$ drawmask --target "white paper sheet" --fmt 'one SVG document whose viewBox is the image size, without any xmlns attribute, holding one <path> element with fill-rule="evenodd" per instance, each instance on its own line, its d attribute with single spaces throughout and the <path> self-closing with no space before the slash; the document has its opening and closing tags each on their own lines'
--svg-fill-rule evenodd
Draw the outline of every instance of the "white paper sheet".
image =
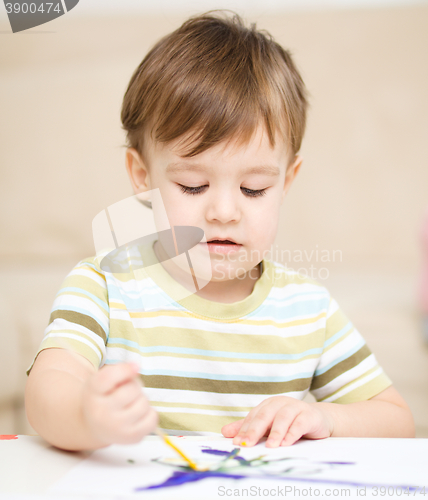
<svg viewBox="0 0 428 500">
<path fill-rule="evenodd" d="M 235 468 L 236 459 L 227 473 L 248 476 L 241 479 L 215 477 L 184 484 L 140 491 L 136 488 L 160 485 L 182 468 L 154 461 L 158 459 L 177 459 L 176 453 L 156 437 L 149 437 L 135 445 L 114 445 L 97 451 L 72 469 L 49 489 L 49 493 L 88 494 L 121 497 L 138 495 L 144 498 L 253 498 L 338 496 L 343 497 L 394 497 L 428 499 L 428 440 L 335 438 L 320 440 L 301 440 L 291 447 L 268 449 L 263 443 L 251 448 L 241 448 L 238 455 L 248 461 L 264 454 L 264 461 L 273 461 L 268 464 Z M 198 437 L 171 438 L 195 461 L 202 464 L 217 463 L 225 457 L 206 450 L 232 451 L 235 447 L 230 439 L 221 439 Z M 410 489 L 408 496 L 405 491 L 408 486 L 420 489 Z M 339 494 L 332 492 L 340 489 L 347 490 Z"/>
</svg>

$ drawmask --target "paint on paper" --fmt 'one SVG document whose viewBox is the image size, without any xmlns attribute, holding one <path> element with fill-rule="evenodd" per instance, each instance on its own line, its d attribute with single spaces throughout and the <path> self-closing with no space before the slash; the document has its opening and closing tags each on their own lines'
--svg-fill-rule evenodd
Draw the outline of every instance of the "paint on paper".
<svg viewBox="0 0 428 500">
<path fill-rule="evenodd" d="M 174 487 L 189 483 L 199 482 L 209 478 L 221 478 L 235 480 L 247 478 L 262 479 L 281 479 L 289 481 L 359 487 L 386 486 L 380 485 L 363 483 L 352 481 L 344 481 L 323 478 L 322 474 L 329 470 L 356 465 L 355 462 L 339 461 L 314 461 L 308 458 L 296 457 L 287 457 L 275 458 L 264 455 L 248 460 L 239 454 L 241 448 L 235 448 L 229 451 L 216 449 L 208 446 L 203 446 L 200 451 L 207 456 L 207 460 L 195 460 L 200 471 L 193 470 L 179 457 L 154 459 L 153 461 L 177 469 L 165 481 L 148 486 L 135 488 L 135 491 L 139 491 Z M 393 485 L 409 491 L 414 491 L 416 487 L 408 486 Z"/>
</svg>

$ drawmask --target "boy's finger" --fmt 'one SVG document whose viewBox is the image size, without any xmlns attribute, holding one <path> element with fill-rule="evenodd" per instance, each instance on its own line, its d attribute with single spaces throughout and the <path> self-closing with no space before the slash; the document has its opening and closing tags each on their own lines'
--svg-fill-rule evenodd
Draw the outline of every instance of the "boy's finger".
<svg viewBox="0 0 428 500">
<path fill-rule="evenodd" d="M 239 436 L 241 436 L 245 434 L 249 428 L 252 422 L 258 413 L 262 410 L 262 414 L 265 414 L 267 410 L 268 412 L 269 410 L 269 406 L 263 404 L 264 402 L 263 403 L 253 408 L 243 420 L 239 431 Z M 267 408 L 263 407 L 267 406 Z M 274 413 L 272 413 L 273 417 Z"/>
<path fill-rule="evenodd" d="M 288 446 L 293 444 L 297 441 L 307 432 L 307 428 L 304 416 L 302 414 L 298 414 L 294 420 L 291 424 L 284 438 L 281 443 L 281 446 Z"/>
<path fill-rule="evenodd" d="M 283 441 L 293 424 L 297 419 L 300 413 L 300 411 L 290 406 L 285 408 L 284 408 L 278 412 L 272 424 L 266 444 L 267 447 L 277 447 L 282 445 Z"/>
<path fill-rule="evenodd" d="M 270 427 L 277 412 L 284 403 L 280 398 L 274 399 L 273 398 L 264 401 L 259 405 L 251 410 L 245 419 L 237 435 L 234 440 L 234 444 L 239 444 L 243 441 L 247 444 L 252 441 L 260 439 Z M 248 439 L 248 431 L 254 427 L 254 421 L 256 421 L 256 425 L 259 420 L 265 421 L 264 429 L 258 438 Z"/>
<path fill-rule="evenodd" d="M 221 431 L 224 437 L 231 438 L 235 436 L 239 431 L 244 421 L 244 419 L 242 419 L 237 421 L 229 423 L 222 427 Z"/>
<path fill-rule="evenodd" d="M 266 432 L 270 427 L 275 415 L 275 408 L 264 407 L 262 411 L 259 411 L 250 417 L 250 415 L 245 419 L 238 434 L 234 439 L 233 443 L 238 445 L 251 446 L 257 443 L 260 438 L 264 436 Z"/>
<path fill-rule="evenodd" d="M 117 387 L 133 379 L 139 371 L 139 366 L 134 363 L 116 363 L 118 364 L 106 366 L 99 370 L 95 376 L 97 380 L 94 388 L 101 394 L 105 395 L 110 393 Z"/>
</svg>

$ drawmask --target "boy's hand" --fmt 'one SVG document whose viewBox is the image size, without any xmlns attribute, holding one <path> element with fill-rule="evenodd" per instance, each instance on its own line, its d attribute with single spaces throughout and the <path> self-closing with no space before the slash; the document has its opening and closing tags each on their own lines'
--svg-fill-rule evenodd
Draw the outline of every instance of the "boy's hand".
<svg viewBox="0 0 428 500">
<path fill-rule="evenodd" d="M 105 366 L 91 376 L 83 386 L 82 398 L 82 406 L 83 418 L 93 435 L 107 446 L 111 444 L 131 444 L 139 442 L 142 438 L 154 430 L 158 422 L 158 416 L 156 412 L 150 405 L 142 390 L 142 384 L 138 377 L 136 365 L 128 362 Z"/>
<path fill-rule="evenodd" d="M 246 418 L 226 425 L 222 429 L 222 434 L 226 437 L 234 437 L 233 443 L 240 446 L 243 442 L 247 446 L 255 445 L 262 436 L 268 436 L 266 447 L 288 446 L 294 443 L 303 436 L 307 438 L 316 439 L 325 438 L 331 436 L 333 432 L 333 422 L 330 416 L 314 403 L 310 404 L 287 396 L 276 396 L 268 398 L 250 411 Z"/>
</svg>

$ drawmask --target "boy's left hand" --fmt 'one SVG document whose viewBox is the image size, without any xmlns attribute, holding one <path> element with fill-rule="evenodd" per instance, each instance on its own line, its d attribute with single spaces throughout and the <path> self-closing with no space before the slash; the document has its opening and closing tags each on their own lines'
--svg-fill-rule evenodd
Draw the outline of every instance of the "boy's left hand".
<svg viewBox="0 0 428 500">
<path fill-rule="evenodd" d="M 268 436 L 266 447 L 288 446 L 294 443 L 303 436 L 312 439 L 319 439 L 329 437 L 333 434 L 333 421 L 330 415 L 317 406 L 317 403 L 308 403 L 285 396 L 274 396 L 267 399 L 251 410 L 246 418 L 226 425 L 222 429 L 222 434 L 226 437 L 234 437 L 233 444 L 240 445 L 244 442 L 246 447 L 255 445 L 262 436 Z"/>
</svg>

